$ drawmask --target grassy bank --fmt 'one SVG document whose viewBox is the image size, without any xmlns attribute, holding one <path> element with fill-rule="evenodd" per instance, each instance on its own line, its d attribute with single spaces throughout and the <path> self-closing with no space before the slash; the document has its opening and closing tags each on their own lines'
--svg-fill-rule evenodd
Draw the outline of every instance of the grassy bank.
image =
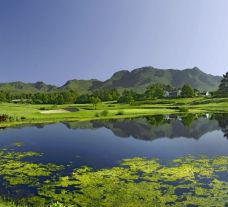
<svg viewBox="0 0 228 207">
<path fill-rule="evenodd" d="M 18 124 L 35 123 L 53 123 L 63 121 L 81 121 L 101 119 L 110 119 L 127 118 L 143 116 L 147 115 L 166 114 L 171 114 L 187 112 L 192 113 L 213 113 L 228 112 L 228 99 L 222 98 L 218 99 L 206 98 L 192 98 L 188 99 L 164 99 L 150 100 L 142 102 L 137 102 L 131 105 L 127 104 L 121 104 L 108 102 L 99 104 L 96 107 L 91 104 L 79 104 L 57 105 L 42 105 L 22 104 L 0 103 L 0 114 L 6 114 L 11 117 L 11 121 L 0 122 L 0 127 L 5 127 Z"/>
</svg>

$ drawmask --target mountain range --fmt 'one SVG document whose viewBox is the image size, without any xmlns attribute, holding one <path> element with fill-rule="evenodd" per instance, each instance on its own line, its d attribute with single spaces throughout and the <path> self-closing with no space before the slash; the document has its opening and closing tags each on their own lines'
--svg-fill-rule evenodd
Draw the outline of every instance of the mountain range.
<svg viewBox="0 0 228 207">
<path fill-rule="evenodd" d="M 69 89 L 77 91 L 79 94 L 83 94 L 102 89 L 108 89 L 115 88 L 122 92 L 125 89 L 132 89 L 138 92 L 144 92 L 147 86 L 157 83 L 164 84 L 168 84 L 174 87 L 179 88 L 186 84 L 192 85 L 190 86 L 201 91 L 212 91 L 217 89 L 219 85 L 222 78 L 221 76 L 214 76 L 203 72 L 199 68 L 195 67 L 191 69 L 180 70 L 172 69 L 159 69 L 152 67 L 141 67 L 143 68 L 138 68 L 131 71 L 125 70 L 121 70 L 113 74 L 110 78 L 105 81 L 95 80 L 97 79 L 85 80 L 81 80 L 75 79 L 67 81 L 65 84 L 59 87 L 54 85 L 50 85 L 45 83 L 41 81 L 34 83 L 26 83 L 19 81 L 18 82 L 0 83 L 0 91 L 8 91 L 14 93 L 21 93 L 52 92 L 68 90 Z"/>
</svg>

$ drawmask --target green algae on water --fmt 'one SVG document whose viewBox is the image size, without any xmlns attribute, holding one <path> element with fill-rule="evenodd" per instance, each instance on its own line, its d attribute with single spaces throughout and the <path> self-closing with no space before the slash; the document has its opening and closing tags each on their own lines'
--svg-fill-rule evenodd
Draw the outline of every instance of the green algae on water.
<svg viewBox="0 0 228 207">
<path fill-rule="evenodd" d="M 210 159 L 206 157 L 200 157 L 196 158 L 188 155 L 187 157 L 179 158 L 173 161 L 171 166 L 163 165 L 158 160 L 154 159 L 135 158 L 123 160 L 120 166 L 107 169 L 94 170 L 88 167 L 78 168 L 69 176 L 60 177 L 56 180 L 50 180 L 43 185 L 39 190 L 39 197 L 55 200 L 66 205 L 72 205 L 84 207 L 90 206 L 91 207 L 101 206 L 108 207 L 117 206 L 124 207 L 143 206 L 141 207 L 162 206 L 226 206 L 228 203 L 228 182 L 223 181 L 217 173 L 220 172 L 228 172 L 227 165 L 228 157 L 222 156 Z M 66 190 L 69 188 L 73 190 Z"/>
<path fill-rule="evenodd" d="M 4 185 L 10 189 L 16 186 L 26 186 L 35 189 L 35 193 L 30 193 L 18 201 L 36 207 L 48 206 L 52 204 L 65 207 L 71 206 L 90 207 L 112 207 L 116 206 L 121 207 L 149 207 L 158 206 L 162 207 L 171 206 L 216 206 L 220 207 L 228 205 L 228 183 L 227 179 L 228 173 L 228 156 L 219 156 L 211 158 L 204 156 L 197 157 L 191 156 L 180 157 L 174 160 L 170 163 L 164 163 L 157 159 L 149 159 L 137 157 L 123 160 L 116 167 L 95 170 L 88 166 L 78 168 L 67 174 L 61 175 L 62 166 L 58 166 L 52 163 L 46 164 L 30 162 L 24 158 L 36 156 L 42 156 L 42 154 L 35 152 L 15 152 L 14 149 L 2 149 L 0 152 L 0 175 L 4 182 Z"/>
</svg>

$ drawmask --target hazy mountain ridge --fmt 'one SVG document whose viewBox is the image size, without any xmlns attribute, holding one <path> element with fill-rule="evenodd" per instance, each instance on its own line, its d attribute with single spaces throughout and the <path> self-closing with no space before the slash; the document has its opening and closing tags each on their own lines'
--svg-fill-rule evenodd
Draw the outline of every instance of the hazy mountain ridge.
<svg viewBox="0 0 228 207">
<path fill-rule="evenodd" d="M 81 94 L 89 93 L 96 90 L 103 89 L 117 88 L 120 91 L 127 89 L 132 89 L 138 92 L 142 92 L 151 84 L 159 83 L 164 84 L 169 84 L 177 88 L 181 87 L 185 84 L 189 84 L 194 88 L 198 89 L 202 91 L 205 90 L 212 91 L 217 89 L 220 82 L 222 78 L 221 76 L 215 76 L 205 73 L 198 68 L 187 69 L 183 70 L 167 69 L 159 69 L 151 67 L 141 67 L 143 68 L 138 68 L 131 71 L 125 70 L 118 71 L 105 81 L 100 81 L 95 79 L 87 80 L 79 80 L 75 79 L 67 81 L 64 85 L 59 87 L 52 85 L 46 84 L 43 82 L 29 83 L 25 83 L 20 81 L 16 82 L 4 83 L 0 83 L 0 90 L 8 91 L 17 93 L 18 92 L 28 93 L 45 92 L 52 92 L 68 90 L 74 90 Z"/>
<path fill-rule="evenodd" d="M 1 83 L 0 84 L 0 90 L 3 91 L 8 91 L 14 93 L 20 92 L 27 93 L 45 92 L 50 92 L 57 89 L 57 86 L 52 85 L 44 83 L 45 82 L 40 81 L 33 83 L 26 83 L 19 81 L 15 81 L 17 82 Z"/>
</svg>

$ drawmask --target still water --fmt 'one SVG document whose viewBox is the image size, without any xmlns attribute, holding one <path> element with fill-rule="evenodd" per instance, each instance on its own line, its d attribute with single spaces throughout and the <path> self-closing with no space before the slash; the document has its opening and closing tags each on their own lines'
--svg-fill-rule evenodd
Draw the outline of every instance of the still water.
<svg viewBox="0 0 228 207">
<path fill-rule="evenodd" d="M 148 159 L 158 159 L 162 162 L 170 162 L 175 159 L 182 157 L 193 156 L 207 156 L 209 159 L 218 156 L 228 156 L 228 115 L 224 114 L 216 114 L 212 115 L 206 114 L 201 116 L 195 115 L 188 115 L 180 116 L 174 115 L 164 116 L 160 115 L 133 119 L 104 120 L 100 121 L 80 122 L 72 122 L 44 125 L 38 125 L 14 127 L 0 130 L 0 148 L 5 154 L 1 159 L 5 166 L 0 169 L 1 180 L 0 191 L 2 196 L 19 201 L 23 198 L 36 196 L 39 194 L 37 188 L 42 188 L 35 181 L 27 182 L 27 176 L 34 178 L 37 176 L 37 182 L 42 182 L 45 176 L 49 179 L 60 176 L 69 176 L 74 169 L 79 169 L 87 165 L 95 170 L 104 169 L 110 169 L 118 165 L 123 160 L 138 157 Z M 46 175 L 42 174 L 35 175 L 31 175 L 24 171 L 22 175 L 15 166 L 23 164 L 16 163 L 12 164 L 12 162 L 21 158 L 16 157 L 25 152 L 32 152 L 39 153 L 39 156 L 26 156 L 22 157 L 23 162 L 28 163 L 37 163 L 45 166 L 49 163 L 58 166 L 62 166 L 62 169 L 55 173 L 55 169 Z M 26 166 L 26 170 L 38 168 L 43 168 L 43 166 Z M 4 169 L 10 170 L 15 173 L 12 175 Z M 70 187 L 67 191 L 74 191 Z M 226 205 L 224 200 L 221 202 Z M 6 153 L 15 153 L 9 155 Z M 31 200 L 30 203 L 36 203 Z M 227 172 L 223 170 L 223 174 Z"/>
</svg>

